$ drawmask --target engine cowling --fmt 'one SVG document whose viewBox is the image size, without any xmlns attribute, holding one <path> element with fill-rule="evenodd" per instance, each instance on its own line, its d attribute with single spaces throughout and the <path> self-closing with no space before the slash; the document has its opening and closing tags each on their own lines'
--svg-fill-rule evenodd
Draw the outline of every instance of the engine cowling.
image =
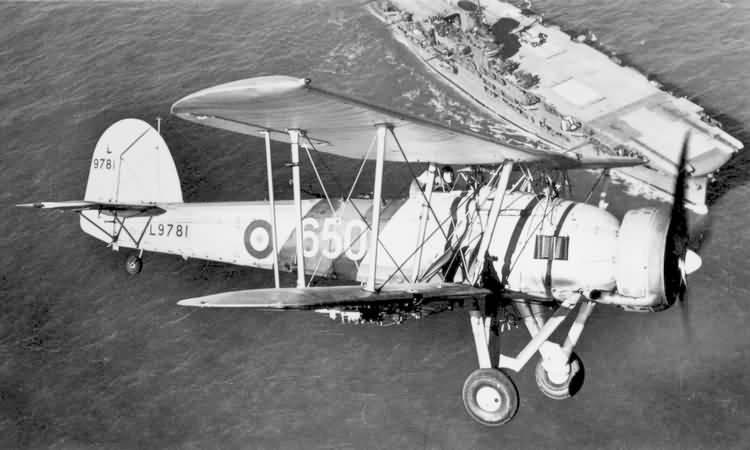
<svg viewBox="0 0 750 450">
<path fill-rule="evenodd" d="M 670 216 L 667 210 L 656 208 L 641 208 L 627 212 L 622 220 L 618 234 L 615 269 L 617 292 L 613 294 L 605 294 L 600 301 L 616 304 L 626 309 L 641 311 L 656 311 L 665 309 L 672 305 L 678 297 L 681 279 L 678 256 L 674 250 L 673 240 L 670 236 Z"/>
</svg>

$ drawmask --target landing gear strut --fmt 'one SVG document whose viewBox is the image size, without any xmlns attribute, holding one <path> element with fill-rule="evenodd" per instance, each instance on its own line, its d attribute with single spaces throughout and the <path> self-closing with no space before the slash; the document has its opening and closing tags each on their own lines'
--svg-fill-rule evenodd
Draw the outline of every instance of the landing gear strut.
<svg viewBox="0 0 750 450">
<path fill-rule="evenodd" d="M 127 257 L 125 264 L 125 269 L 128 274 L 132 276 L 137 274 L 141 272 L 143 265 L 142 257 L 140 255 L 132 254 Z"/>
</svg>

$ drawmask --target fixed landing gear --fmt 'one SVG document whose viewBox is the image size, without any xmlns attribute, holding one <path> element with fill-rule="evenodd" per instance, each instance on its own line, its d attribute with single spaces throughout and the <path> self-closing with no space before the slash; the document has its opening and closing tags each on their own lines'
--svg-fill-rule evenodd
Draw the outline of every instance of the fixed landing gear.
<svg viewBox="0 0 750 450">
<path fill-rule="evenodd" d="M 137 274 L 142 271 L 143 263 L 142 257 L 140 255 L 132 254 L 127 257 L 125 264 L 125 269 L 128 274 L 132 276 Z"/>
<path fill-rule="evenodd" d="M 517 388 L 509 376 L 497 369 L 489 368 L 480 368 L 471 373 L 464 383 L 462 394 L 464 405 L 470 416 L 479 423 L 488 426 L 500 426 L 510 421 L 515 415 L 518 409 L 519 401 Z"/>
<path fill-rule="evenodd" d="M 595 303 L 574 292 L 561 302 L 551 317 L 545 320 L 543 308 L 540 304 L 534 305 L 527 301 L 520 301 L 515 304 L 516 310 L 524 320 L 532 339 L 515 358 L 499 352 L 499 342 L 495 317 L 497 310 L 487 309 L 484 314 L 477 309 L 470 311 L 470 320 L 479 366 L 465 381 L 462 392 L 462 398 L 468 414 L 479 423 L 489 426 L 498 426 L 509 422 L 516 414 L 519 404 L 518 392 L 510 377 L 502 370 L 507 369 L 519 372 L 537 351 L 543 356 L 536 368 L 535 376 L 538 387 L 547 396 L 554 399 L 564 399 L 574 396 L 583 385 L 584 369 L 581 360 L 573 351 L 586 322 L 594 307 Z M 548 340 L 564 320 L 580 303 L 580 307 L 563 346 Z M 495 355 L 499 354 L 499 359 L 494 359 L 490 349 Z"/>
<path fill-rule="evenodd" d="M 581 360 L 577 354 L 573 352 L 568 363 L 563 367 L 554 368 L 549 371 L 545 366 L 545 361 L 541 358 L 536 366 L 535 373 L 535 377 L 537 385 L 543 394 L 552 399 L 561 400 L 569 398 L 575 395 L 580 390 L 583 385 L 585 372 L 583 364 Z"/>
</svg>

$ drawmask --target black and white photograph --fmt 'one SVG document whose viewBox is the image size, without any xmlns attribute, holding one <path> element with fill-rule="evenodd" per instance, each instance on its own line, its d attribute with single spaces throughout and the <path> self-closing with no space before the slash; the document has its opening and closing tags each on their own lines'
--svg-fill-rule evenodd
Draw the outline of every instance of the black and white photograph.
<svg viewBox="0 0 750 450">
<path fill-rule="evenodd" d="M 0 1 L 0 449 L 745 449 L 750 441 L 750 159 L 750 1 L 742 0 L 151 0 Z"/>
</svg>

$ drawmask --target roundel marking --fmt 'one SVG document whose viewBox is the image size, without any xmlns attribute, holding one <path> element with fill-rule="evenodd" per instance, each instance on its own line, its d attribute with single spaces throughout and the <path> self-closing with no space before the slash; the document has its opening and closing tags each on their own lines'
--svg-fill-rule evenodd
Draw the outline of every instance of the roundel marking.
<svg viewBox="0 0 750 450">
<path fill-rule="evenodd" d="M 255 258 L 260 259 L 267 257 L 272 252 L 271 231 L 271 225 L 265 220 L 258 219 L 252 221 L 246 228 L 244 234 L 244 244 L 248 253 Z"/>
</svg>

